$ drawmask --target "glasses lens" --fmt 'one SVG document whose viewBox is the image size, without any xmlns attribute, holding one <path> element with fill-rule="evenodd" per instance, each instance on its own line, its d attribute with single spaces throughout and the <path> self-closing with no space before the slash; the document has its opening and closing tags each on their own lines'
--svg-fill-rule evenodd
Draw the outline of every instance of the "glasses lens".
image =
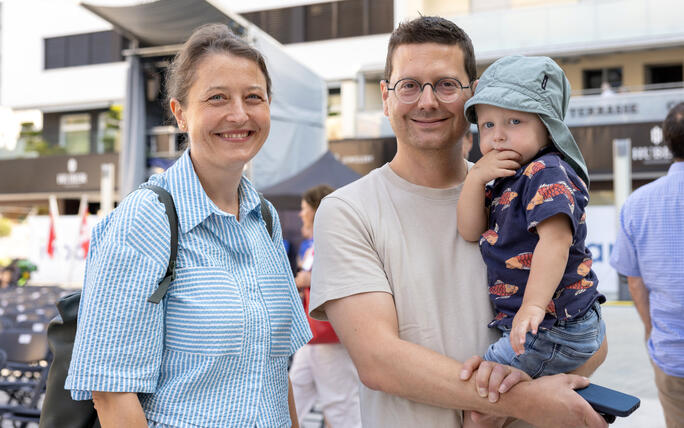
<svg viewBox="0 0 684 428">
<path fill-rule="evenodd" d="M 411 103 L 415 101 L 419 98 L 421 90 L 420 84 L 416 81 L 412 79 L 403 79 L 396 83 L 395 90 L 396 94 L 399 99 L 403 102 L 407 103 Z"/>
<path fill-rule="evenodd" d="M 450 78 L 445 78 L 439 80 L 435 85 L 435 91 L 437 96 L 441 101 L 446 102 L 452 102 L 456 100 L 459 96 L 462 90 L 461 84 L 458 80 Z"/>
</svg>

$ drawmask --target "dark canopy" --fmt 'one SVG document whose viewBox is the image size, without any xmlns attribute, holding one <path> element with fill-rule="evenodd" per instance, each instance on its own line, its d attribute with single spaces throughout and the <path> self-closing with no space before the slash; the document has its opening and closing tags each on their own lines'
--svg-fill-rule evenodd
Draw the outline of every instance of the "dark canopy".
<svg viewBox="0 0 684 428">
<path fill-rule="evenodd" d="M 317 185 L 326 184 L 334 188 L 338 188 L 358 179 L 360 175 L 346 166 L 339 162 L 331 152 L 328 151 L 311 165 L 297 174 L 281 182 L 262 190 L 265 197 L 274 204 L 277 210 L 299 210 L 301 198 L 302 194 L 307 190 Z"/>
<path fill-rule="evenodd" d="M 245 33 L 245 27 L 234 15 L 218 9 L 205 0 L 163 0 L 125 6 L 104 6 L 95 4 L 81 3 L 82 6 L 109 22 L 130 39 L 139 41 L 141 47 L 171 45 L 184 43 L 195 29 L 200 25 L 213 22 L 219 22 L 226 23 L 238 35 Z"/>
</svg>

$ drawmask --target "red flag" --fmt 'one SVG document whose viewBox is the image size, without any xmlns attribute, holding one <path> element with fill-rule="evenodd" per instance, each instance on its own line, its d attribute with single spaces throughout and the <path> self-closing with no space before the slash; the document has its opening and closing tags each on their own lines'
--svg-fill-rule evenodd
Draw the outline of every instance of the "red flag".
<svg viewBox="0 0 684 428">
<path fill-rule="evenodd" d="M 89 248 L 89 241 L 90 239 L 87 222 L 88 214 L 88 207 L 87 196 L 83 195 L 81 199 L 80 208 L 81 222 L 79 228 L 79 240 L 78 245 L 82 253 L 83 258 L 86 258 Z"/>
<path fill-rule="evenodd" d="M 47 253 L 51 259 L 54 255 L 56 235 L 56 219 L 59 215 L 58 213 L 56 197 L 52 194 L 49 198 L 49 215 L 50 219 L 48 240 L 47 247 Z"/>
</svg>

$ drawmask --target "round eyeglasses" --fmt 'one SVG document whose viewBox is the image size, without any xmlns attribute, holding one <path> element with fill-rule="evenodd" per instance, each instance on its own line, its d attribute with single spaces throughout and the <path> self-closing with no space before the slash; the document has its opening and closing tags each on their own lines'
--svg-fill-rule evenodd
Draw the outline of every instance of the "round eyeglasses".
<svg viewBox="0 0 684 428">
<path fill-rule="evenodd" d="M 402 103 L 411 104 L 416 102 L 420 98 L 425 87 L 429 85 L 438 100 L 444 103 L 450 103 L 455 102 L 466 89 L 470 89 L 472 86 L 463 86 L 461 82 L 454 78 L 443 78 L 434 83 L 428 82 L 421 84 L 417 80 L 410 78 L 405 78 L 396 82 L 394 87 L 389 87 L 389 81 L 385 80 L 389 90 L 394 91 L 397 97 Z"/>
</svg>

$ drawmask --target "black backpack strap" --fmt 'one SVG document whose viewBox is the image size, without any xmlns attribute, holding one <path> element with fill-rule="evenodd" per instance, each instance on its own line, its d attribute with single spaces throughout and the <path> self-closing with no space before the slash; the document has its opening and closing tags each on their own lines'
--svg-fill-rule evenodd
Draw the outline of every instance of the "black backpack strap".
<svg viewBox="0 0 684 428">
<path fill-rule="evenodd" d="M 165 210 L 170 226 L 170 253 L 168 265 L 166 273 L 164 277 L 160 282 L 154 293 L 148 298 L 148 302 L 159 304 L 167 292 L 171 282 L 175 279 L 175 268 L 178 249 L 178 220 L 175 205 L 172 196 L 164 189 L 158 186 L 148 184 L 143 187 L 156 193 L 160 202 L 164 204 Z"/>
<path fill-rule="evenodd" d="M 273 239 L 273 217 L 271 212 L 265 199 L 262 194 L 259 194 L 260 202 L 261 214 L 263 219 L 264 219 L 269 236 Z"/>
</svg>

